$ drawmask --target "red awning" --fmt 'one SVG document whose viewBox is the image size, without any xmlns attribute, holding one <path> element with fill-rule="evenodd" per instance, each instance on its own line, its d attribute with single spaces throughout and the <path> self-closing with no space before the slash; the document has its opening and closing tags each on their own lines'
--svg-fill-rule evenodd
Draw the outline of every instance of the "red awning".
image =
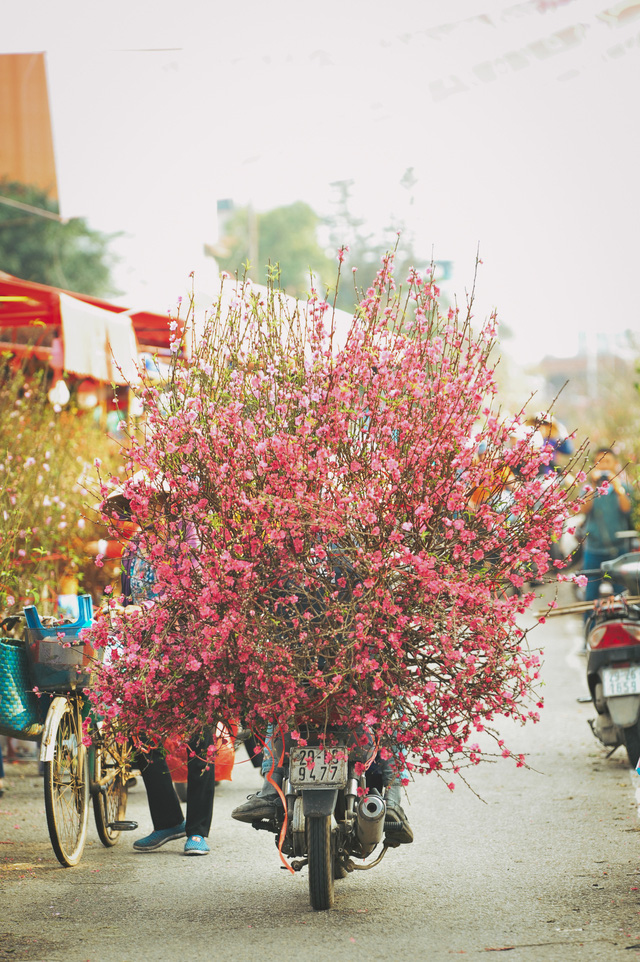
<svg viewBox="0 0 640 962">
<path fill-rule="evenodd" d="M 128 311 L 125 307 L 88 295 L 23 280 L 0 271 L 0 329 L 43 325 L 50 327 L 61 328 L 60 294 L 65 294 L 78 300 L 110 312 L 128 314 L 141 349 L 169 348 L 169 316 L 146 311 Z"/>
</svg>

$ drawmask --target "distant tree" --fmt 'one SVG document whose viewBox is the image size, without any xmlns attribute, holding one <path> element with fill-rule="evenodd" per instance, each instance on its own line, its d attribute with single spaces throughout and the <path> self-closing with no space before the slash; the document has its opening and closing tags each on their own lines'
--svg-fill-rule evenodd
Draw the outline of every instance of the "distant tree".
<svg viewBox="0 0 640 962">
<path fill-rule="evenodd" d="M 640 343 L 635 331 L 628 330 L 618 353 L 602 354 L 589 358 L 581 354 L 567 360 L 567 372 L 555 368 L 551 376 L 548 365 L 549 359 L 545 359 L 529 372 L 538 376 L 540 389 L 531 407 L 540 410 L 550 408 L 570 431 L 576 431 L 577 439 L 576 444 L 586 442 L 591 458 L 599 446 L 613 446 L 621 461 L 633 489 L 633 525 L 640 531 Z M 562 363 L 562 359 L 553 359 L 557 365 Z"/>
<path fill-rule="evenodd" d="M 270 266 L 280 265 L 280 276 L 279 285 L 291 295 L 302 295 L 308 290 L 310 271 L 324 281 L 332 275 L 335 262 L 331 262 L 318 240 L 318 229 L 322 223 L 321 219 L 308 204 L 301 200 L 289 205 L 278 207 L 263 213 L 255 213 L 249 206 L 237 208 L 226 221 L 224 235 L 214 252 L 219 266 L 230 273 L 243 273 L 243 264 L 250 263 L 249 276 L 255 281 L 264 283 Z"/>
<path fill-rule="evenodd" d="M 339 292 L 337 306 L 351 313 L 361 298 L 361 293 L 373 285 L 383 255 L 398 245 L 395 261 L 395 272 L 399 281 L 406 277 L 409 267 L 415 267 L 422 270 L 429 266 L 429 260 L 419 260 L 414 254 L 411 239 L 400 221 L 379 231 L 375 231 L 367 227 L 364 220 L 354 213 L 352 191 L 354 180 L 341 180 L 330 184 L 334 192 L 332 213 L 326 218 L 325 223 L 329 230 L 329 242 L 336 251 L 345 244 L 350 249 L 345 264 L 357 265 L 357 271 L 352 275 L 348 269 L 343 271 L 343 278 Z M 408 191 L 415 185 L 412 168 L 408 168 L 400 182 Z"/>
<path fill-rule="evenodd" d="M 617 358 L 613 356 L 599 356 L 598 361 L 598 371 L 592 375 L 591 393 L 572 398 L 572 381 L 563 394 L 568 394 L 576 408 L 576 421 L 580 430 L 588 436 L 594 449 L 598 445 L 615 445 L 618 453 L 623 461 L 629 459 L 636 465 L 640 464 L 640 398 L 637 363 L 629 358 Z M 637 337 L 629 332 L 629 344 L 638 349 Z"/>
<path fill-rule="evenodd" d="M 577 429 L 579 437 L 588 438 L 593 451 L 597 446 L 615 444 L 622 460 L 628 458 L 640 464 L 640 361 L 640 342 L 635 332 L 627 331 L 625 340 L 614 353 L 582 354 L 569 358 L 545 358 L 530 372 L 537 375 L 540 383 L 536 406 L 540 409 L 552 403 L 558 417 L 571 429 Z"/>
<path fill-rule="evenodd" d="M 111 282 L 111 269 L 115 259 L 108 246 L 117 234 L 110 235 L 91 229 L 84 218 L 73 218 L 65 222 L 36 212 L 45 210 L 55 216 L 58 212 L 57 204 L 38 188 L 3 179 L 0 182 L 0 269 L 20 278 L 98 296 L 117 293 Z M 17 205 L 5 202 L 15 201 Z"/>
<path fill-rule="evenodd" d="M 415 256 L 410 234 L 401 220 L 380 229 L 370 228 L 353 210 L 353 180 L 343 180 L 332 183 L 334 194 L 331 213 L 323 219 L 306 202 L 300 201 L 257 214 L 249 205 L 237 208 L 226 218 L 220 243 L 211 250 L 220 268 L 232 274 L 243 273 L 243 264 L 251 264 L 248 273 L 252 280 L 264 283 L 270 266 L 280 265 L 279 285 L 289 293 L 298 296 L 305 295 L 309 288 L 309 273 L 313 272 L 331 302 L 334 296 L 338 250 L 345 245 L 350 249 L 342 270 L 337 306 L 348 312 L 352 312 L 366 290 L 373 284 L 383 256 L 397 245 L 395 264 L 396 275 L 401 282 L 407 277 L 411 266 L 423 271 L 430 267 L 430 258 Z M 411 194 L 416 181 L 412 169 L 408 168 L 399 182 Z M 353 275 L 349 265 L 357 265 L 357 271 Z"/>
</svg>

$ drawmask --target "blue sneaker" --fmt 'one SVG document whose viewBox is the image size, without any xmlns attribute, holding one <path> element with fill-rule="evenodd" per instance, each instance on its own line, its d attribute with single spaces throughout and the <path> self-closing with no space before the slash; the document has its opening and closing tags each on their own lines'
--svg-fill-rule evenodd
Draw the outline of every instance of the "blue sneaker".
<svg viewBox="0 0 640 962">
<path fill-rule="evenodd" d="M 134 842 L 132 847 L 137 851 L 146 852 L 155 850 L 168 842 L 185 836 L 185 820 L 172 828 L 157 830 L 145 837 Z"/>
<path fill-rule="evenodd" d="M 209 854 L 210 850 L 205 839 L 201 836 L 197 835 L 193 835 L 188 838 L 185 844 L 184 850 L 184 854 L 192 856 L 197 855 L 204 855 Z"/>
</svg>

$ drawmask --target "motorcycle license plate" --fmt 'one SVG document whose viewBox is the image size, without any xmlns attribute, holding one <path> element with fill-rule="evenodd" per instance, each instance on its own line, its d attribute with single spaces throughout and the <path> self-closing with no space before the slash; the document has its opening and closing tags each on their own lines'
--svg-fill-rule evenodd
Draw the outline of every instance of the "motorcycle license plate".
<svg viewBox="0 0 640 962">
<path fill-rule="evenodd" d="M 293 748 L 290 753 L 290 767 L 289 778 L 291 786 L 296 789 L 303 789 L 344 788 L 347 783 L 348 767 L 345 749 L 333 750 L 316 747 Z"/>
<path fill-rule="evenodd" d="M 627 695 L 640 694 L 640 665 L 633 665 L 625 668 L 604 668 L 602 671 L 603 694 L 605 698 Z"/>
</svg>

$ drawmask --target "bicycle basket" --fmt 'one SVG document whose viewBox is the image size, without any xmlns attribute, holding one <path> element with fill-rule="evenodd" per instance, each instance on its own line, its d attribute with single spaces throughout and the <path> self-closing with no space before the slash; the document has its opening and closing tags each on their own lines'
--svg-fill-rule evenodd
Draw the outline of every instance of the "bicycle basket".
<svg viewBox="0 0 640 962">
<path fill-rule="evenodd" d="M 90 626 L 92 618 L 92 607 L 90 595 L 79 596 L 80 617 L 76 622 L 44 627 L 34 606 L 24 608 L 27 623 L 26 636 L 26 648 L 33 684 L 40 689 L 50 691 L 67 691 L 71 688 L 83 688 L 90 684 L 92 669 L 102 658 L 104 650 L 96 651 L 87 641 L 78 637 L 83 629 Z"/>
<path fill-rule="evenodd" d="M 37 698 L 31 689 L 28 661 L 24 645 L 12 639 L 0 639 L 0 734 L 15 738 L 34 739 L 39 736 L 43 728 L 40 717 L 40 706 Z"/>
</svg>

